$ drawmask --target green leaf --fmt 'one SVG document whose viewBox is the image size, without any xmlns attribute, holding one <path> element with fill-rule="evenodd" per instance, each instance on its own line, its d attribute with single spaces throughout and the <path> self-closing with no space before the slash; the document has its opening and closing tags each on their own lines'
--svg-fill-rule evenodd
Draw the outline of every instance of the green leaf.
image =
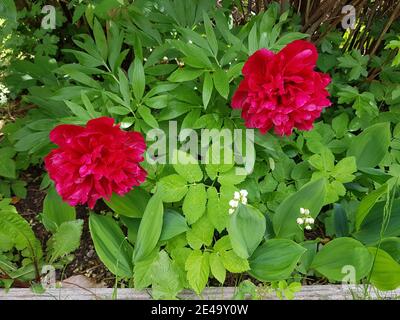
<svg viewBox="0 0 400 320">
<path fill-rule="evenodd" d="M 153 253 L 148 256 L 144 259 L 135 263 L 134 268 L 134 287 L 137 289 L 142 290 L 146 288 L 152 284 L 152 275 L 153 269 L 152 271 L 152 266 L 159 257 L 158 252 L 159 254 L 158 250 L 154 250 Z"/>
<path fill-rule="evenodd" d="M 371 282 L 374 286 L 380 290 L 393 290 L 397 289 L 400 285 L 400 264 L 395 261 L 388 253 L 380 249 L 374 248 L 368 248 L 369 251 L 374 258 L 376 254 L 375 260 L 371 274 Z"/>
<path fill-rule="evenodd" d="M 160 236 L 160 240 L 163 241 L 168 240 L 182 233 L 187 231 L 189 228 L 184 217 L 179 213 L 178 212 L 171 209 L 166 209 L 164 213 L 163 222 L 163 226 L 162 231 Z"/>
<path fill-rule="evenodd" d="M 366 76 L 368 75 L 367 68 L 366 70 L 369 59 L 369 55 L 362 55 L 359 50 L 352 50 L 352 52 L 350 53 L 346 53 L 341 57 L 338 58 L 339 64 L 338 66 L 342 68 L 346 68 L 350 69 L 349 76 L 349 80 L 355 80 L 359 79 L 362 74 L 362 76 Z"/>
<path fill-rule="evenodd" d="M 382 225 L 384 222 L 384 215 L 385 211 L 386 201 L 380 201 L 375 204 L 368 214 L 364 219 L 358 231 L 352 234 L 354 237 L 365 244 L 370 245 L 375 245 L 379 242 L 381 234 Z M 383 234 L 383 238 L 398 236 L 400 236 L 400 199 L 396 199 L 393 203 L 389 217 L 387 223 L 385 221 L 385 228 Z"/>
<path fill-rule="evenodd" d="M 248 205 L 239 204 L 238 208 L 230 216 L 227 227 L 228 232 L 234 252 L 241 258 L 246 259 L 250 257 L 263 239 L 264 237 L 266 226 L 266 221 L 262 213 L 257 209 Z"/>
<path fill-rule="evenodd" d="M 30 224 L 22 217 L 18 213 L 15 207 L 9 204 L 9 199 L 3 199 L 0 203 L 0 233 L 7 237 L 10 242 L 12 242 L 16 249 L 20 251 L 24 250 L 25 252 L 24 256 L 34 258 L 32 259 L 39 260 L 42 256 L 42 252 L 41 245 L 39 241 L 32 230 Z"/>
<path fill-rule="evenodd" d="M 300 190 L 286 198 L 278 207 L 273 217 L 273 225 L 276 236 L 282 238 L 291 238 L 295 236 L 302 237 L 302 230 L 297 226 L 296 220 L 299 216 L 299 212 L 300 208 L 306 208 L 310 210 L 310 214 L 314 219 L 318 215 L 324 202 L 326 193 L 325 181 L 323 178 L 306 184 Z"/>
<path fill-rule="evenodd" d="M 387 154 L 390 143 L 391 137 L 390 127 L 390 123 L 379 123 L 366 128 L 362 133 L 357 136 L 352 138 L 350 146 L 347 152 L 347 156 L 354 156 L 357 161 L 357 168 L 372 168 L 379 164 L 385 156 Z"/>
<path fill-rule="evenodd" d="M 255 23 L 249 33 L 248 38 L 248 54 L 251 55 L 256 51 L 259 49 L 258 36 L 257 28 L 257 24 Z"/>
<path fill-rule="evenodd" d="M 218 42 L 215 35 L 211 21 L 205 11 L 203 11 L 203 15 L 204 25 L 206 33 L 206 37 L 210 47 L 215 57 L 218 53 Z"/>
<path fill-rule="evenodd" d="M 133 73 L 131 81 L 132 89 L 136 100 L 140 101 L 142 98 L 144 93 L 145 87 L 145 75 L 142 63 L 140 59 L 136 58 L 135 58 L 133 62 Z"/>
<path fill-rule="evenodd" d="M 221 256 L 216 253 L 211 253 L 210 256 L 210 269 L 213 276 L 222 284 L 225 282 L 226 276 L 226 270 L 223 264 Z"/>
<path fill-rule="evenodd" d="M 93 30 L 93 32 L 96 44 L 96 46 L 98 49 L 104 61 L 106 61 L 108 56 L 108 49 L 106 37 L 104 32 L 102 26 L 96 18 L 94 21 Z"/>
<path fill-rule="evenodd" d="M 142 118 L 150 127 L 155 128 L 159 128 L 158 122 L 152 114 L 149 108 L 143 105 L 140 105 L 137 110 L 139 114 Z"/>
<path fill-rule="evenodd" d="M 400 263 L 400 238 L 396 237 L 390 237 L 385 239 L 381 242 L 380 249 L 381 249 L 388 253 L 396 262 Z"/>
<path fill-rule="evenodd" d="M 177 149 L 173 156 L 173 166 L 176 172 L 181 176 L 186 179 L 186 181 L 191 183 L 200 181 L 203 177 L 203 173 L 199 165 L 197 160 L 191 155 L 187 153 Z"/>
<path fill-rule="evenodd" d="M 181 176 L 177 174 L 174 174 L 161 178 L 157 185 L 159 189 L 162 196 L 162 200 L 165 202 L 175 202 L 179 201 L 187 194 L 188 188 L 186 180 Z"/>
<path fill-rule="evenodd" d="M 250 259 L 250 275 L 262 281 L 275 281 L 288 279 L 291 275 L 301 257 L 307 249 L 290 240 L 286 239 L 271 239 L 273 240 L 268 240 L 256 250 Z"/>
<path fill-rule="evenodd" d="M 209 257 L 210 253 L 206 252 L 203 253 L 199 250 L 194 250 L 189 256 L 185 264 L 185 269 L 187 272 L 187 279 L 190 285 L 198 295 L 201 293 L 207 284 L 210 270 Z"/>
<path fill-rule="evenodd" d="M 385 184 L 363 197 L 361 201 L 357 210 L 356 215 L 355 222 L 356 230 L 359 231 L 361 225 L 365 218 L 376 203 L 388 190 L 388 186 Z"/>
<path fill-rule="evenodd" d="M 184 214 L 189 224 L 192 224 L 198 220 L 204 214 L 206 209 L 207 195 L 204 184 L 197 184 L 189 187 L 189 190 L 184 200 L 182 208 Z"/>
<path fill-rule="evenodd" d="M 152 291 L 152 298 L 156 300 L 161 299 L 176 299 L 177 294 L 183 289 L 182 281 L 180 281 L 180 276 L 178 270 L 176 266 L 171 260 L 167 253 L 163 250 L 159 252 L 158 257 L 154 262 L 151 267 Z"/>
<path fill-rule="evenodd" d="M 89 218 L 89 227 L 95 248 L 96 252 L 100 259 L 111 272 L 119 277 L 130 278 L 132 277 L 133 269 L 132 258 L 133 252 L 133 248 L 127 241 L 122 231 L 114 219 L 109 216 L 104 216 L 92 213 Z"/>
<path fill-rule="evenodd" d="M 216 90 L 220 93 L 220 95 L 226 99 L 228 98 L 229 92 L 229 79 L 225 70 L 221 69 L 217 69 L 214 73 L 213 75 L 213 79 Z"/>
<path fill-rule="evenodd" d="M 83 226 L 83 220 L 77 219 L 79 220 L 69 221 L 62 223 L 54 234 L 49 240 L 47 244 L 47 249 L 50 256 L 50 264 L 54 263 L 58 259 L 66 255 L 71 253 L 79 248 L 80 242 Z"/>
<path fill-rule="evenodd" d="M 333 214 L 333 218 L 335 230 L 335 235 L 338 237 L 342 237 L 349 236 L 349 223 L 347 217 L 346 211 L 344 210 L 343 206 L 335 202 L 334 207 Z"/>
<path fill-rule="evenodd" d="M 249 263 L 247 259 L 240 258 L 232 249 L 232 247 L 229 236 L 224 236 L 218 240 L 214 245 L 214 252 L 220 255 L 223 264 L 226 269 L 230 272 L 237 273 L 241 273 L 246 271 L 250 269 Z"/>
<path fill-rule="evenodd" d="M 187 68 L 179 68 L 171 74 L 168 79 L 169 81 L 174 82 L 181 82 L 190 81 L 195 79 L 199 77 L 204 71 L 204 70 L 191 69 Z"/>
<path fill-rule="evenodd" d="M 206 216 L 202 216 L 197 222 L 195 222 L 187 232 L 186 237 L 189 244 L 193 249 L 200 249 L 203 245 L 207 246 L 211 245 L 213 238 L 214 233 L 214 229 L 209 220 Z"/>
<path fill-rule="evenodd" d="M 150 198 L 149 194 L 143 189 L 139 187 L 134 187 L 130 192 L 122 196 L 118 195 L 114 193 L 109 201 L 105 200 L 105 203 L 116 213 L 123 216 L 135 218 L 141 218 L 145 210 L 147 204 Z"/>
<path fill-rule="evenodd" d="M 0 176 L 7 178 L 15 179 L 16 177 L 16 166 L 15 161 L 9 158 L 7 154 L 3 154 L 5 155 L 0 155 Z"/>
<path fill-rule="evenodd" d="M 222 232 L 226 227 L 229 218 L 228 214 L 228 210 L 227 206 L 222 205 L 217 191 L 215 187 L 209 187 L 207 190 L 207 195 L 208 199 L 207 206 L 207 216 L 213 226 L 218 232 Z"/>
<path fill-rule="evenodd" d="M 309 37 L 309 35 L 304 33 L 296 32 L 290 32 L 285 34 L 278 39 L 273 46 L 273 48 L 278 49 L 280 49 L 293 41 L 303 39 Z"/>
<path fill-rule="evenodd" d="M 150 199 L 147 205 L 142 218 L 138 232 L 136 244 L 134 250 L 134 262 L 140 261 L 152 252 L 152 251 L 156 246 L 160 238 L 163 222 L 164 207 L 162 202 L 160 193 L 155 193 Z"/>
<path fill-rule="evenodd" d="M 213 82 L 212 77 L 210 73 L 206 72 L 204 75 L 203 87 L 202 94 L 202 98 L 204 109 L 206 109 L 210 100 L 212 94 L 213 88 Z"/>
<path fill-rule="evenodd" d="M 349 266 L 354 267 L 355 275 L 354 273 L 355 281 L 358 281 L 367 275 L 371 269 L 373 258 L 371 254 L 369 253 L 367 248 L 358 241 L 352 238 L 342 237 L 343 238 L 338 238 L 331 241 L 322 248 L 316 255 L 312 263 L 311 267 L 332 281 L 342 281 L 346 274 L 344 267 Z"/>
<path fill-rule="evenodd" d="M 75 220 L 76 216 L 75 208 L 69 205 L 63 201 L 56 191 L 54 187 L 50 187 L 48 191 L 43 204 L 43 213 L 40 215 L 42 222 L 47 230 L 53 233 L 57 231 L 57 230 L 62 224 L 66 222 Z"/>
</svg>

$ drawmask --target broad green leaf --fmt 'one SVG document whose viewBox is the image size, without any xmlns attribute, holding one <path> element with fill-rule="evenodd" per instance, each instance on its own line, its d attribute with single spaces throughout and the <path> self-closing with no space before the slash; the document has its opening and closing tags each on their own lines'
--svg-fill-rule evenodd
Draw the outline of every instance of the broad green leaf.
<svg viewBox="0 0 400 320">
<path fill-rule="evenodd" d="M 352 234 L 355 238 L 367 245 L 375 245 L 379 242 L 383 221 L 383 217 L 385 209 L 386 201 L 377 202 L 369 212 L 362 222 L 360 227 L 358 231 Z M 392 209 L 389 215 L 390 216 L 388 220 L 383 234 L 383 238 L 389 237 L 400 236 L 400 199 L 396 199 L 393 203 Z"/>
<path fill-rule="evenodd" d="M 134 187 L 130 192 L 122 196 L 118 195 L 114 193 L 109 201 L 105 200 L 105 203 L 116 213 L 123 216 L 135 218 L 141 218 L 145 210 L 147 203 L 150 199 L 150 195 L 143 189 L 139 187 Z"/>
<path fill-rule="evenodd" d="M 185 216 L 189 225 L 197 221 L 204 214 L 206 209 L 207 195 L 204 184 L 198 184 L 190 186 L 183 203 L 182 209 Z"/>
<path fill-rule="evenodd" d="M 180 280 L 180 276 L 176 266 L 171 260 L 167 253 L 163 250 L 159 252 L 158 257 L 153 263 L 151 267 L 152 291 L 152 298 L 157 300 L 162 299 L 177 299 L 177 295 L 183 288 L 182 282 Z"/>
<path fill-rule="evenodd" d="M 385 184 L 363 197 L 360 203 L 356 213 L 355 224 L 357 232 L 359 230 L 361 225 L 365 218 L 376 203 L 383 195 L 387 193 L 389 187 Z"/>
<path fill-rule="evenodd" d="M 149 108 L 143 105 L 140 105 L 137 110 L 140 115 L 142 118 L 150 127 L 155 128 L 159 128 L 158 122 L 152 114 Z"/>
<path fill-rule="evenodd" d="M 388 253 L 380 249 L 374 248 L 368 248 L 370 254 L 374 257 L 376 256 L 370 278 L 371 282 L 377 289 L 385 291 L 389 290 L 393 290 L 397 289 L 400 285 L 400 264 L 393 259 Z"/>
<path fill-rule="evenodd" d="M 130 278 L 132 277 L 133 269 L 132 259 L 133 253 L 133 248 L 127 241 L 122 231 L 115 220 L 109 216 L 104 216 L 92 213 L 89 218 L 89 227 L 96 252 L 100 259 L 111 272 L 119 277 Z"/>
<path fill-rule="evenodd" d="M 76 216 L 75 208 L 69 205 L 61 199 L 54 187 L 49 188 L 43 204 L 43 212 L 40 216 L 43 224 L 47 230 L 53 233 L 65 222 L 71 221 L 75 220 Z"/>
<path fill-rule="evenodd" d="M 166 209 L 164 213 L 162 231 L 160 236 L 160 240 L 163 241 L 170 239 L 182 233 L 187 231 L 189 228 L 184 217 L 178 212 L 171 209 Z"/>
<path fill-rule="evenodd" d="M 214 229 L 206 215 L 197 220 L 186 233 L 186 237 L 189 244 L 193 249 L 199 249 L 203 246 L 210 246 L 212 242 L 214 233 Z"/>
<path fill-rule="evenodd" d="M 221 256 L 216 253 L 211 253 L 210 256 L 210 269 L 213 276 L 222 284 L 225 282 L 226 274 L 226 270 L 223 264 Z"/>
<path fill-rule="evenodd" d="M 132 89 L 136 100 L 140 101 L 142 98 L 144 93 L 145 87 L 145 75 L 142 63 L 138 58 L 135 58 L 133 62 L 133 66 L 132 85 Z"/>
<path fill-rule="evenodd" d="M 0 155 L 0 176 L 7 178 L 15 179 L 16 177 L 16 165 L 14 160 L 7 156 L 7 154 L 3 154 L 5 155 Z"/>
<path fill-rule="evenodd" d="M 316 270 L 327 278 L 332 281 L 342 281 L 346 275 L 346 266 L 352 266 L 355 272 L 354 276 L 356 281 L 358 281 L 366 276 L 369 272 L 372 266 L 373 258 L 366 247 L 356 240 L 348 237 L 341 237 L 333 240 L 326 244 L 316 255 L 312 263 L 311 268 Z"/>
<path fill-rule="evenodd" d="M 160 193 L 158 192 L 152 196 L 148 202 L 141 221 L 138 232 L 137 239 L 134 249 L 134 262 L 140 261 L 148 256 L 156 246 L 160 238 L 162 230 L 164 209 Z"/>
<path fill-rule="evenodd" d="M 222 232 L 226 227 L 228 221 L 229 215 L 228 216 L 227 206 L 222 205 L 220 198 L 219 199 L 218 193 L 215 187 L 209 187 L 207 190 L 207 195 L 208 199 L 207 206 L 207 216 L 213 226 L 218 232 Z"/>
<path fill-rule="evenodd" d="M 298 40 L 303 39 L 309 37 L 309 35 L 304 33 L 296 32 L 290 32 L 285 34 L 278 39 L 273 46 L 274 48 L 279 49 L 280 49 L 284 46 L 296 40 Z"/>
<path fill-rule="evenodd" d="M 335 235 L 338 237 L 344 237 L 349 236 L 349 221 L 348 221 L 346 212 L 342 205 L 338 203 L 335 203 L 334 206 L 333 214 L 333 218 L 335 230 Z"/>
<path fill-rule="evenodd" d="M 183 177 L 177 174 L 174 174 L 161 178 L 157 185 L 159 189 L 162 196 L 162 200 L 165 202 L 177 202 L 181 200 L 186 194 L 188 190 L 187 182 Z"/>
<path fill-rule="evenodd" d="M 218 240 L 214 245 L 214 252 L 218 254 L 221 258 L 224 266 L 229 272 L 237 273 L 241 273 L 246 271 L 250 269 L 249 263 L 247 259 L 240 258 L 232 249 L 232 247 L 229 236 L 224 236 Z"/>
<path fill-rule="evenodd" d="M 191 155 L 187 153 L 180 150 L 178 150 L 174 153 L 173 160 L 173 166 L 177 173 L 191 183 L 200 181 L 203 177 L 203 173 L 199 165 L 197 160 Z"/>
<path fill-rule="evenodd" d="M 302 237 L 302 230 L 297 226 L 296 220 L 299 216 L 299 212 L 300 208 L 308 208 L 312 217 L 316 218 L 323 206 L 326 194 L 325 179 L 320 179 L 306 184 L 300 190 L 286 198 L 278 207 L 273 217 L 273 225 L 276 236 L 282 238 Z"/>
<path fill-rule="evenodd" d="M 199 77 L 204 71 L 202 70 L 193 69 L 185 68 L 180 68 L 175 71 L 169 76 L 168 80 L 172 82 L 181 82 L 190 81 L 195 79 Z"/>
<path fill-rule="evenodd" d="M 388 253 L 396 262 L 400 263 L 400 238 L 398 237 L 390 237 L 385 239 L 381 242 L 380 249 L 381 249 Z"/>
<path fill-rule="evenodd" d="M 210 270 L 209 259 L 210 252 L 205 252 L 203 253 L 199 250 L 194 250 L 189 256 L 185 264 L 185 268 L 187 272 L 187 279 L 190 285 L 198 295 L 201 293 L 207 284 Z"/>
<path fill-rule="evenodd" d="M 213 79 L 214 85 L 216 89 L 220 94 L 220 95 L 226 99 L 228 98 L 229 92 L 229 79 L 225 70 L 221 69 L 217 69 L 214 73 L 213 75 Z"/>
<path fill-rule="evenodd" d="M 148 287 L 152 284 L 152 266 L 159 257 L 159 253 L 158 250 L 154 250 L 153 252 L 144 259 L 135 263 L 134 266 L 134 285 L 135 289 L 143 290 L 144 289 Z"/>
<path fill-rule="evenodd" d="M 262 213 L 257 209 L 248 205 L 239 204 L 238 208 L 230 216 L 227 227 L 228 232 L 234 252 L 241 258 L 246 259 L 250 257 L 263 239 L 264 237 L 266 226 L 266 220 Z"/>
<path fill-rule="evenodd" d="M 71 253 L 79 248 L 80 242 L 83 226 L 83 220 L 79 219 L 78 220 L 70 221 L 65 222 L 60 225 L 57 230 L 49 240 L 47 244 L 47 249 L 50 256 L 50 264 L 54 263 L 58 259 L 66 255 Z"/>
<path fill-rule="evenodd" d="M 268 240 L 256 250 L 250 258 L 250 269 L 249 273 L 254 277 L 262 281 L 275 281 L 288 279 L 291 275 L 301 257 L 307 249 L 290 240 L 286 239 L 271 239 L 273 240 Z"/>
<path fill-rule="evenodd" d="M 391 138 L 390 125 L 389 123 L 379 123 L 366 128 L 362 133 L 357 136 L 352 138 L 350 146 L 347 152 L 347 156 L 354 156 L 357 161 L 357 168 L 372 168 L 376 166 L 380 163 L 387 153 L 390 143 Z"/>
<path fill-rule="evenodd" d="M 30 224 L 23 217 L 19 215 L 15 207 L 9 204 L 9 199 L 4 199 L 0 201 L 0 234 L 6 236 L 12 242 L 16 249 L 20 251 L 24 251 L 24 256 L 29 257 L 37 261 L 42 257 L 42 250 L 41 245 L 39 241 L 32 230 Z"/>
</svg>

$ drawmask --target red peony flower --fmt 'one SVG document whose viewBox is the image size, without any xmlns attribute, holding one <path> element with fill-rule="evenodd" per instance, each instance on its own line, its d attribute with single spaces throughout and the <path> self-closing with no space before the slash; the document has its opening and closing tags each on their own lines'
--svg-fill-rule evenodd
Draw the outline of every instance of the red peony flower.
<svg viewBox="0 0 400 320">
<path fill-rule="evenodd" d="M 86 127 L 71 125 L 60 125 L 53 129 L 50 134 L 51 141 L 60 147 L 53 150 L 44 158 L 46 168 L 51 179 L 55 182 L 56 190 L 66 202 L 73 206 L 87 203 L 91 209 L 99 198 L 109 199 L 113 192 L 119 195 L 123 195 L 131 190 L 133 186 L 139 186 L 146 178 L 147 172 L 138 164 L 144 160 L 143 154 L 146 148 L 145 140 L 139 132 L 127 132 L 120 129 L 118 125 L 114 125 L 114 118 L 102 117 L 88 121 Z"/>
<path fill-rule="evenodd" d="M 314 120 L 319 117 L 323 108 L 328 107 L 331 103 L 328 98 L 329 94 L 325 87 L 331 82 L 330 75 L 314 71 L 318 56 L 317 50 L 313 44 L 303 40 L 298 40 L 289 44 L 276 54 L 266 49 L 260 49 L 251 56 L 245 64 L 242 71 L 244 77 L 232 99 L 232 108 L 242 109 L 242 116 L 245 120 L 246 126 L 250 128 L 258 128 L 263 135 L 273 127 L 276 134 L 281 135 L 290 135 L 294 127 L 304 131 L 312 129 Z"/>
</svg>

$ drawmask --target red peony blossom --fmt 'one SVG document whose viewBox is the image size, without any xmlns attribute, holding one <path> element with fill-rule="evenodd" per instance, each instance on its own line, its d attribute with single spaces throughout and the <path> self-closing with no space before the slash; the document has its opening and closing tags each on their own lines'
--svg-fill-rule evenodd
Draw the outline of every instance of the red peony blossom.
<svg viewBox="0 0 400 320">
<path fill-rule="evenodd" d="M 242 109 L 242 116 L 245 120 L 246 126 L 250 128 L 258 128 L 263 135 L 273 127 L 276 134 L 281 135 L 290 135 L 294 127 L 304 131 L 312 129 L 314 120 L 319 117 L 323 108 L 330 106 L 329 93 L 326 89 L 331 80 L 329 75 L 314 71 L 318 56 L 317 50 L 313 44 L 303 40 L 298 40 L 289 44 L 276 54 L 266 49 L 260 49 L 251 56 L 245 64 L 242 71 L 244 77 L 232 99 L 232 107 L 236 109 Z"/>
<path fill-rule="evenodd" d="M 50 134 L 51 141 L 60 147 L 53 150 L 44 158 L 46 168 L 51 179 L 54 180 L 57 192 L 61 195 L 62 199 L 73 206 L 88 203 L 89 207 L 93 208 L 97 200 L 101 198 L 109 199 L 113 192 L 119 195 L 123 195 L 131 190 L 133 186 L 139 186 L 146 178 L 147 172 L 138 164 L 144 160 L 143 154 L 146 148 L 145 140 L 139 132 L 127 132 L 120 129 L 118 125 L 114 125 L 114 118 L 102 117 L 88 121 L 86 127 L 74 125 L 60 125 L 53 129 Z"/>
</svg>

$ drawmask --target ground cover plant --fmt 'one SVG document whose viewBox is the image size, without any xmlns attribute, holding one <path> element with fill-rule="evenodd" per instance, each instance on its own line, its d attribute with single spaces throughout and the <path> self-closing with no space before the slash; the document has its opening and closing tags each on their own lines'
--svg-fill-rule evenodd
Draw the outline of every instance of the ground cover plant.
<svg viewBox="0 0 400 320">
<path fill-rule="evenodd" d="M 390 291 L 400 287 L 400 205 L 398 183 L 400 172 L 400 6 L 394 1 L 308 1 L 309 7 L 297 1 L 212 1 L 208 0 L 70 1 L 4 1 L 0 4 L 0 113 L 0 287 L 30 287 L 42 292 L 45 273 L 54 268 L 59 280 L 87 241 L 92 241 L 96 256 L 112 276 L 109 283 L 115 287 L 150 288 L 153 299 L 177 299 L 183 289 L 190 289 L 200 296 L 207 286 L 236 286 L 238 300 L 249 295 L 256 299 L 271 290 L 281 298 L 292 298 L 303 284 L 351 282 Z M 33 185 L 44 198 L 29 220 L 20 210 L 30 197 Z M 356 12 L 354 20 L 339 11 L 349 3 Z M 341 18 L 333 21 L 322 14 L 319 6 Z"/>
</svg>

